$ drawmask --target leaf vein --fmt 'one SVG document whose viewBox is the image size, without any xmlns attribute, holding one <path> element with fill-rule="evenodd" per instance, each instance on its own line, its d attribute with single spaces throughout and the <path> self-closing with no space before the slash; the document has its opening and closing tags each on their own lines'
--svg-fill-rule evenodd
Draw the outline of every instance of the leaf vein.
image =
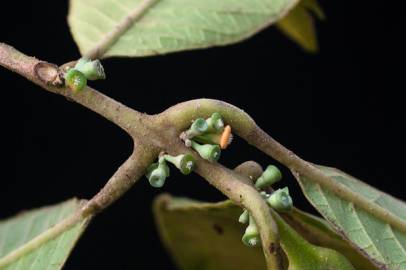
<svg viewBox="0 0 406 270">
<path fill-rule="evenodd" d="M 364 235 L 368 238 L 370 242 L 370 246 L 372 246 L 380 257 L 380 261 L 387 263 L 384 256 L 383 255 L 376 245 L 374 244 L 372 239 L 365 226 L 359 217 L 358 214 L 357 210 L 352 202 L 349 203 L 350 207 L 354 210 L 352 211 L 353 213 L 355 218 L 359 224 L 363 229 Z"/>
</svg>

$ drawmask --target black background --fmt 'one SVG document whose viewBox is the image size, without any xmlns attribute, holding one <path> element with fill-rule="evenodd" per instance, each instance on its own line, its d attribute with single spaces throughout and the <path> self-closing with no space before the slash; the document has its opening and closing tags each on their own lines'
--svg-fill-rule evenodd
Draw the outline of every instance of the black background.
<svg viewBox="0 0 406 270">
<path fill-rule="evenodd" d="M 214 49 L 185 52 L 150 58 L 132 59 L 110 59 L 103 61 L 109 80 L 90 84 L 104 93 L 142 112 L 157 113 L 178 102 L 201 97 L 217 98 L 231 103 L 245 110 L 271 135 L 303 158 L 313 162 L 337 167 L 387 192 L 404 199 L 404 157 L 405 144 L 401 130 L 404 125 L 403 85 L 404 69 L 400 60 L 404 48 L 399 43 L 401 32 L 400 18 L 392 13 L 397 9 L 392 2 L 375 1 L 322 1 L 328 20 L 318 24 L 321 51 L 315 55 L 307 54 L 273 27 L 240 44 Z M 44 91 L 24 79 L 1 68 L 0 73 L 2 128 L 2 176 L 0 188 L 0 218 L 5 218 L 21 210 L 59 202 L 72 197 L 89 198 L 96 193 L 131 152 L 131 141 L 124 132 L 99 116 L 63 98 Z M 163 192 L 211 201 L 222 200 L 223 196 L 198 176 L 185 177 L 172 170 L 173 174 L 162 190 L 152 189 L 144 178 L 120 200 L 96 218 L 79 242 L 64 269 L 173 269 L 171 262 L 160 243 L 155 230 L 150 209 L 153 198 Z M 12 16 L 1 16 L 0 41 L 6 42 L 26 53 L 59 64 L 79 58 L 79 53 L 69 32 L 66 20 L 67 3 L 56 1 L 25 1 L 19 6 L 2 6 L 2 11 Z M 237 138 L 222 156 L 221 163 L 233 167 L 245 160 L 253 159 L 265 166 L 274 161 Z M 291 190 L 297 207 L 313 211 L 300 192 L 297 184 L 287 170 L 283 169 L 285 182 Z"/>
</svg>

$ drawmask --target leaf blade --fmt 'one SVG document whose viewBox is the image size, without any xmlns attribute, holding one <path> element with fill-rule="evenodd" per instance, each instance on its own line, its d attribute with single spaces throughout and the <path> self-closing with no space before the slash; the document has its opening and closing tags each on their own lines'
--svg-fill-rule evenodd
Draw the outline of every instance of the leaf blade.
<svg viewBox="0 0 406 270">
<path fill-rule="evenodd" d="M 291 212 L 281 214 L 282 218 L 291 226 L 303 237 L 312 244 L 336 250 L 345 256 L 354 266 L 357 270 L 366 270 L 379 269 L 374 265 L 357 250 L 353 247 L 332 229 L 326 221 L 320 218 L 294 208 Z"/>
<path fill-rule="evenodd" d="M 393 270 L 406 268 L 406 253 L 404 248 L 406 245 L 406 235 L 398 229 L 392 226 L 372 213 L 343 198 L 338 194 L 305 177 L 295 174 L 307 198 L 313 205 L 332 225 L 334 229 L 353 244 L 377 266 L 381 268 Z M 322 166 L 318 167 L 338 185 L 342 185 L 350 189 L 354 192 L 370 201 L 371 205 L 375 204 L 400 218 L 404 219 L 406 210 L 406 205 L 402 202 L 366 184 L 355 178 L 336 169 Z"/>
<path fill-rule="evenodd" d="M 154 201 L 154 213 L 158 229 L 166 247 L 174 259 L 180 270 L 232 270 L 245 269 L 262 270 L 266 269 L 265 260 L 261 249 L 257 248 L 249 248 L 243 245 L 241 241 L 241 237 L 244 231 L 244 226 L 237 221 L 241 210 L 229 201 L 217 203 L 203 203 L 186 199 L 174 198 L 168 195 L 161 195 Z"/>
<path fill-rule="evenodd" d="M 278 21 L 276 25 L 283 33 L 289 37 L 299 45 L 306 51 L 314 53 L 318 51 L 319 47 L 317 38 L 317 34 L 315 24 L 315 19 L 312 13 L 313 13 L 320 19 L 324 19 L 324 14 L 321 8 L 318 4 L 316 0 L 301 0 L 299 4 L 292 9 L 285 17 Z"/>
<path fill-rule="evenodd" d="M 251 262 L 264 262 L 263 254 L 259 248 L 248 248 L 241 244 L 241 239 L 245 226 L 236 222 L 242 210 L 230 201 L 215 203 L 207 203 L 173 197 L 166 195 L 161 195 L 154 201 L 154 212 L 157 225 L 162 238 L 168 250 L 182 270 L 192 270 L 198 264 L 202 264 L 200 270 L 225 269 L 265 269 L 265 265 L 256 266 Z M 345 254 L 354 266 L 361 270 L 370 270 L 375 268 L 346 242 L 325 223 L 315 217 L 295 209 L 294 211 L 282 215 L 283 219 L 291 225 L 299 233 L 311 243 L 315 245 L 314 249 L 324 253 L 332 256 L 330 251 L 315 246 L 319 246 Z M 223 239 L 213 237 L 212 234 L 218 234 L 212 224 L 222 225 L 223 233 L 231 233 L 232 238 L 228 241 L 220 241 Z M 281 240 L 282 244 L 292 242 L 292 233 L 282 224 L 286 232 Z M 300 249 L 299 254 L 303 255 L 304 249 L 308 249 L 309 245 L 304 240 L 300 240 L 302 246 L 296 248 Z M 232 251 L 233 257 L 218 256 L 227 249 Z M 191 246 L 183 246 L 176 243 L 175 239 L 181 239 Z M 195 263 L 187 263 L 189 255 L 194 257 Z M 235 254 L 244 261 L 236 263 Z M 209 247 L 201 246 L 203 242 L 211 243 Z M 206 247 L 214 254 L 207 254 Z M 293 238 L 293 242 L 297 242 L 299 238 Z M 190 252 L 191 248 L 197 252 Z M 247 252 L 256 252 L 248 255 Z M 294 254 L 289 255 L 298 258 Z M 203 264 L 201 263 L 209 261 L 209 263 Z M 200 226 L 206 227 L 203 230 Z M 198 224 L 197 228 L 194 224 Z"/>
<path fill-rule="evenodd" d="M 62 203 L 25 212 L 16 216 L 0 222 L 0 261 L 11 252 L 23 246 L 28 243 L 37 236 L 45 232 L 54 225 L 74 213 L 81 204 L 79 200 L 72 199 Z M 39 246 L 31 252 L 22 254 L 10 263 L 5 266 L 4 270 L 41 270 L 45 269 L 50 270 L 57 270 L 61 269 L 78 239 L 85 229 L 89 220 L 86 219 L 68 229 L 58 236 Z"/>
<path fill-rule="evenodd" d="M 296 4 L 298 0 L 251 0 L 227 1 L 207 0 L 203 1 L 195 0 L 161 0 L 148 9 L 142 17 L 134 24 L 130 26 L 106 52 L 105 57 L 116 56 L 146 56 L 171 52 L 231 44 L 246 39 L 281 18 Z M 113 1 L 109 0 L 92 1 L 80 0 L 71 0 L 68 17 L 71 32 L 83 55 L 97 46 L 101 39 L 110 33 L 140 4 L 142 0 Z"/>
</svg>

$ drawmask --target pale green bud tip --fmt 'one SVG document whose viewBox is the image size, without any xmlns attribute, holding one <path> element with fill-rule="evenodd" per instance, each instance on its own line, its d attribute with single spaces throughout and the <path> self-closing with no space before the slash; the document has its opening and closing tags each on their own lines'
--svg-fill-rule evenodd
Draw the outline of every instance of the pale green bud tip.
<svg viewBox="0 0 406 270">
<path fill-rule="evenodd" d="M 289 195 L 289 191 L 287 187 L 284 187 L 286 188 L 276 190 L 275 192 L 271 194 L 271 195 L 267 201 L 271 207 L 278 211 L 290 211 L 293 207 L 293 202 L 291 196 Z"/>
<path fill-rule="evenodd" d="M 260 242 L 260 238 L 258 230 L 254 220 L 250 215 L 249 220 L 249 224 L 245 231 L 245 232 L 242 238 L 242 241 L 245 245 L 253 247 L 258 245 Z"/>
<path fill-rule="evenodd" d="M 191 147 L 192 145 L 192 141 L 190 139 L 186 139 L 185 142 L 185 146 L 187 147 Z"/>
<path fill-rule="evenodd" d="M 207 123 L 210 131 L 213 132 L 222 132 L 224 128 L 224 123 L 222 119 L 222 116 L 217 112 L 216 112 L 212 114 L 211 117 L 206 120 Z"/>
<path fill-rule="evenodd" d="M 249 214 L 247 210 L 245 209 L 241 215 L 240 214 L 239 219 L 238 221 L 243 224 L 246 224 L 249 220 Z"/>
<path fill-rule="evenodd" d="M 164 184 L 166 179 L 169 175 L 169 170 L 168 166 L 164 163 L 152 163 L 147 170 L 146 176 L 148 179 L 151 186 L 158 188 L 162 187 Z"/>
<path fill-rule="evenodd" d="M 193 141 L 192 142 L 192 147 L 198 152 L 201 157 L 209 161 L 213 162 L 217 161 L 220 157 L 221 153 L 221 150 L 219 146 L 218 145 L 214 145 L 208 144 L 201 145 Z"/>
<path fill-rule="evenodd" d="M 259 242 L 259 238 L 258 237 L 254 237 L 248 240 L 248 244 L 249 246 L 253 246 L 253 247 L 257 246 Z"/>
<path fill-rule="evenodd" d="M 181 167 L 180 169 L 182 173 L 186 175 L 191 173 L 193 171 L 195 164 L 193 158 L 189 155 L 185 156 L 185 157 L 182 161 Z"/>
<path fill-rule="evenodd" d="M 261 191 L 260 194 L 263 199 L 267 200 L 270 196 L 271 195 L 265 192 L 266 191 Z"/>
<path fill-rule="evenodd" d="M 260 242 L 260 238 L 258 234 L 251 234 L 245 233 L 242 238 L 242 242 L 246 245 L 252 247 L 253 247 L 257 246 Z"/>
<path fill-rule="evenodd" d="M 106 77 L 103 66 L 102 65 L 100 61 L 101 60 L 94 60 L 92 61 L 86 58 L 83 58 L 79 60 L 75 66 L 75 70 L 76 69 L 80 71 L 85 75 L 88 80 L 94 80 L 105 79 Z"/>
<path fill-rule="evenodd" d="M 188 154 L 182 154 L 184 155 L 179 155 L 175 157 L 169 155 L 165 155 L 164 158 L 169 162 L 170 162 L 176 166 L 182 173 L 186 175 L 189 174 L 193 171 L 195 165 L 194 160 L 192 155 Z"/>
<path fill-rule="evenodd" d="M 78 92 L 84 89 L 85 86 L 86 88 L 87 83 L 87 79 L 85 75 L 81 72 L 75 69 L 70 69 L 65 73 L 64 77 L 65 81 L 65 85 L 69 87 L 73 92 Z"/>
<path fill-rule="evenodd" d="M 201 134 L 207 131 L 208 127 L 207 123 L 206 123 L 205 119 L 201 118 L 197 118 L 193 123 L 191 127 L 191 130 L 197 132 Z"/>
<path fill-rule="evenodd" d="M 277 167 L 273 165 L 269 165 L 265 171 L 263 173 L 257 180 L 255 184 L 255 185 L 258 189 L 262 189 L 272 185 L 282 179 L 282 175 L 280 171 Z"/>
<path fill-rule="evenodd" d="M 77 62 L 75 66 L 75 69 L 79 69 L 83 67 L 86 64 L 92 61 L 91 59 L 85 57 L 81 57 L 83 58 L 80 58 Z"/>
</svg>

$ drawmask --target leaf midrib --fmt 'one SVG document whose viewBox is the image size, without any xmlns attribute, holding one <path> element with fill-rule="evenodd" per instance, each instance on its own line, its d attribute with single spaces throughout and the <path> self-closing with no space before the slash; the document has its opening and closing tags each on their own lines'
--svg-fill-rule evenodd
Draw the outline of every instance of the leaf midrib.
<svg viewBox="0 0 406 270">
<path fill-rule="evenodd" d="M 361 227 L 363 233 L 368 237 L 370 245 L 375 249 L 376 253 L 379 257 L 372 258 L 385 264 L 388 265 L 394 262 L 388 261 L 382 253 L 382 252 L 374 242 L 366 229 L 365 225 L 358 216 L 358 211 L 355 207 L 357 206 L 352 202 L 347 202 L 353 210 L 354 215 L 358 223 Z M 312 183 L 316 185 L 319 191 L 325 202 L 325 207 L 328 207 L 330 214 L 331 212 L 332 218 L 336 221 L 332 222 L 330 221 L 333 227 L 343 228 L 343 226 L 340 222 L 336 215 L 336 214 L 331 206 L 331 204 L 328 199 L 322 186 L 318 183 Z M 405 249 L 396 236 L 391 225 L 386 223 L 393 238 L 401 250 L 405 258 L 406 258 L 406 251 Z M 328 220 L 332 219 L 325 213 L 321 212 L 324 217 Z M 405 259 L 399 262 L 395 262 L 399 265 L 403 263 Z M 333 195 L 338 197 L 341 201 L 342 200 L 339 196 L 333 193 Z M 312 198 L 309 200 L 317 204 Z M 343 237 L 347 238 L 346 236 L 340 233 Z M 362 207 L 360 211 L 365 211 Z M 366 212 L 370 215 L 372 213 Z M 361 248 L 367 248 L 365 247 L 358 247 Z M 339 232 L 341 230 L 336 230 Z"/>
</svg>

